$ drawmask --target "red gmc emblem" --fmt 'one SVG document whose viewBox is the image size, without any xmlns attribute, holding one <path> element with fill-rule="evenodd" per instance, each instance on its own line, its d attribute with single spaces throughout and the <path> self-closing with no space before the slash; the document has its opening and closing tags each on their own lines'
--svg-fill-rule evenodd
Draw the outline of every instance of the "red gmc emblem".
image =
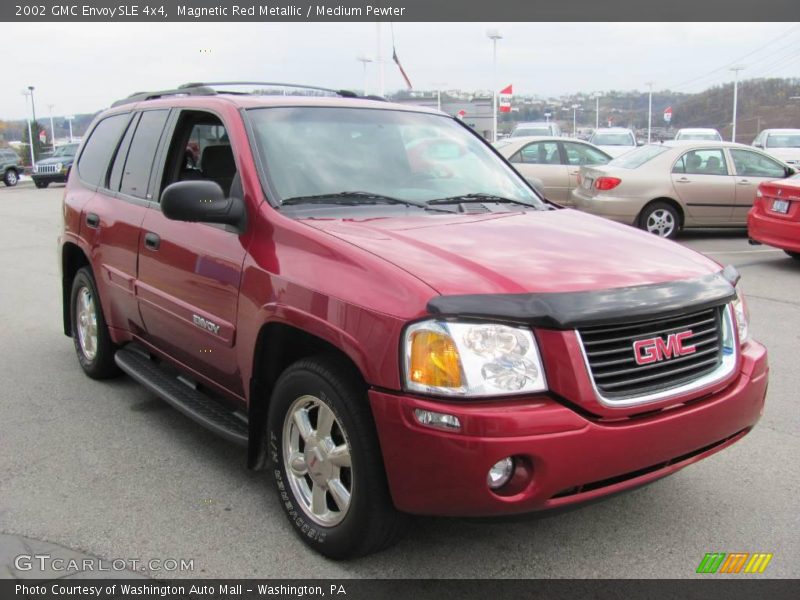
<svg viewBox="0 0 800 600">
<path fill-rule="evenodd" d="M 691 330 L 682 332 L 670 334 L 665 338 L 659 337 L 635 341 L 633 345 L 635 360 L 638 365 L 645 365 L 681 356 L 689 355 L 696 352 L 696 347 L 693 345 L 685 345 L 685 341 L 693 335 Z"/>
</svg>

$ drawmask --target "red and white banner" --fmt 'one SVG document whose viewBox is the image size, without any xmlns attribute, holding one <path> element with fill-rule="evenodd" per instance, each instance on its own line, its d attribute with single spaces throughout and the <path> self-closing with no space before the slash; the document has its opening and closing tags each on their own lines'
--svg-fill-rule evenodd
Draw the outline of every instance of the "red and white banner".
<svg viewBox="0 0 800 600">
<path fill-rule="evenodd" d="M 512 85 L 508 85 L 505 89 L 500 90 L 498 99 L 499 107 L 499 112 L 511 112 L 511 99 L 513 92 Z"/>
<path fill-rule="evenodd" d="M 672 118 L 672 114 L 673 112 L 671 107 L 667 107 L 664 112 L 663 116 L 664 120 L 666 123 L 670 123 Z"/>
<path fill-rule="evenodd" d="M 466 115 L 466 111 L 462 109 L 463 110 L 459 110 L 456 115 L 457 118 L 463 120 L 463 119 Z"/>
</svg>

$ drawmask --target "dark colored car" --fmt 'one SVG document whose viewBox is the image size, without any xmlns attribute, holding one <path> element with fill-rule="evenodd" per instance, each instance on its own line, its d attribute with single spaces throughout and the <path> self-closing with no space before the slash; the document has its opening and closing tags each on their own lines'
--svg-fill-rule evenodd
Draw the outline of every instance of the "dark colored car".
<svg viewBox="0 0 800 600">
<path fill-rule="evenodd" d="M 292 527 L 309 546 L 330 557 L 343 558 L 380 550 L 400 538 L 408 515 L 499 515 L 563 507 L 643 485 L 702 459 L 742 439 L 758 421 L 764 407 L 768 373 L 766 349 L 751 338 L 736 271 L 671 242 L 628 227 L 545 202 L 495 150 L 461 121 L 436 111 L 317 89 L 297 95 L 227 94 L 217 86 L 194 84 L 173 90 L 134 95 L 99 115 L 88 133 L 66 187 L 61 248 L 64 332 L 72 337 L 80 366 L 93 379 L 126 373 L 202 425 L 247 448 L 249 468 L 266 468 Z M 704 488 L 694 500 L 709 502 Z"/>
<path fill-rule="evenodd" d="M 751 240 L 783 249 L 787 254 L 796 260 L 800 260 L 800 175 L 796 175 L 788 179 L 764 182 L 759 185 L 753 206 L 748 215 L 748 234 Z"/>
<path fill-rule="evenodd" d="M 33 181 L 37 188 L 45 188 L 51 183 L 63 183 L 67 181 L 70 172 L 79 146 L 79 143 L 71 143 L 57 147 L 53 153 L 48 157 L 37 162 L 32 174 Z"/>
<path fill-rule="evenodd" d="M 5 186 L 12 187 L 17 184 L 24 170 L 20 156 L 12 148 L 0 148 L 0 173 L 2 176 L 2 180 Z"/>
</svg>

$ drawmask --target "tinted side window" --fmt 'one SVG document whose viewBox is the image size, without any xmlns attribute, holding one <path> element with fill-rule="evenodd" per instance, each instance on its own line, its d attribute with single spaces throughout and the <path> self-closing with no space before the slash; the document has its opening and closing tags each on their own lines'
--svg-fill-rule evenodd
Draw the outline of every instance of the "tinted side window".
<svg viewBox="0 0 800 600">
<path fill-rule="evenodd" d="M 607 156 L 601 152 L 587 145 L 570 142 L 564 142 L 563 145 L 567 154 L 568 164 L 577 166 L 582 165 L 598 165 L 605 164 L 610 160 Z"/>
<path fill-rule="evenodd" d="M 783 166 L 777 162 L 759 153 L 746 150 L 736 149 L 730 150 L 736 170 L 738 175 L 743 176 L 780 178 L 786 177 L 786 172 Z"/>
<path fill-rule="evenodd" d="M 78 164 L 78 169 L 81 179 L 92 185 L 105 185 L 105 179 L 108 171 L 109 163 L 129 118 L 129 114 L 118 114 L 103 119 L 94 129 L 81 154 Z"/>
<path fill-rule="evenodd" d="M 520 151 L 518 160 L 513 162 L 521 162 L 527 164 L 538 164 L 561 165 L 561 160 L 557 143 L 555 142 L 534 142 L 526 146 Z"/>
<path fill-rule="evenodd" d="M 120 144 L 113 164 L 108 182 L 108 188 L 113 191 L 119 191 L 120 184 L 130 144 L 138 123 L 139 115 L 136 115 L 131 121 L 121 143 Z"/>
<path fill-rule="evenodd" d="M 169 112 L 168 110 L 154 110 L 143 113 L 138 124 L 127 156 L 120 186 L 120 192 L 143 199 L 147 197 L 147 190 L 155 155 Z"/>
<path fill-rule="evenodd" d="M 722 150 L 716 149 L 691 150 L 684 154 L 678 162 L 676 162 L 673 168 L 673 173 L 679 173 L 705 175 L 728 175 L 727 164 Z"/>
</svg>

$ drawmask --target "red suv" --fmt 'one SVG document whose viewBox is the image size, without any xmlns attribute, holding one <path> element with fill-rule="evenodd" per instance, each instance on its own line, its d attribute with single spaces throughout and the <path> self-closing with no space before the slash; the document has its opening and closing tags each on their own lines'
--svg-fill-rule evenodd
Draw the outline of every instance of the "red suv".
<svg viewBox="0 0 800 600">
<path fill-rule="evenodd" d="M 278 96 L 264 83 L 256 94 L 226 93 L 221 85 L 191 84 L 174 90 L 134 95 L 99 115 L 82 145 L 65 191 L 62 248 L 64 332 L 73 337 L 80 365 L 91 378 L 105 378 L 124 372 L 200 423 L 249 449 L 249 468 L 268 468 L 290 523 L 307 544 L 329 557 L 344 558 L 379 550 L 399 538 L 408 514 L 476 516 L 508 514 L 567 506 L 651 482 L 737 442 L 754 426 L 763 411 L 768 369 L 765 348 L 751 339 L 737 273 L 685 248 L 626 226 L 547 203 L 493 148 L 460 121 L 435 111 L 312 88 Z"/>
</svg>

